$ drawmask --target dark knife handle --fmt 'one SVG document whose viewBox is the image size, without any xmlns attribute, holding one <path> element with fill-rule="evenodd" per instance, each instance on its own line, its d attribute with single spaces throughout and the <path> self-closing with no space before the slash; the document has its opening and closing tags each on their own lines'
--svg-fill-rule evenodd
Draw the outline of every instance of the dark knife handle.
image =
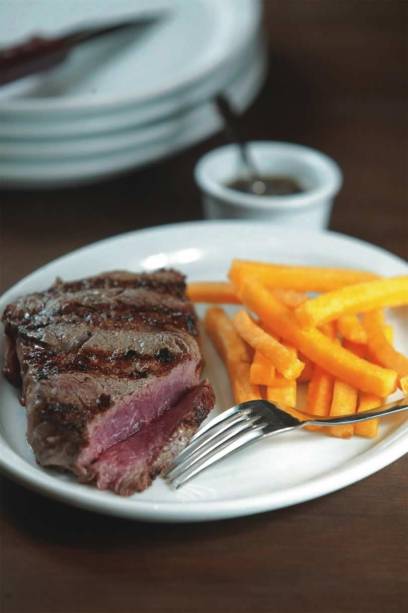
<svg viewBox="0 0 408 613">
<path fill-rule="evenodd" d="M 59 64 L 65 59 L 70 50 L 71 45 L 67 44 L 67 41 L 62 38 L 58 39 L 49 39 L 36 36 L 23 43 L 6 49 L 0 50 L 0 86 L 5 84 L 34 73 L 50 69 Z"/>
</svg>

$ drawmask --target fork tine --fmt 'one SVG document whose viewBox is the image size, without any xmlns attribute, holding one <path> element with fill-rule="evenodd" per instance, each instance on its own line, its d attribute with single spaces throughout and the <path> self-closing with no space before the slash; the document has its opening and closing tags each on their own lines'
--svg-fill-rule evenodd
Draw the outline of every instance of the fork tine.
<svg viewBox="0 0 408 613">
<path fill-rule="evenodd" d="M 166 474 L 166 478 L 174 479 L 174 478 L 203 457 L 217 449 L 221 445 L 238 434 L 242 434 L 251 431 L 259 420 L 261 416 L 254 416 L 233 424 L 229 427 L 225 428 L 219 432 L 212 434 L 209 438 L 204 440 L 199 446 L 191 450 L 189 446 L 186 450 L 190 451 L 182 459 L 172 466 Z"/>
<path fill-rule="evenodd" d="M 234 425 L 243 422 L 248 422 L 249 416 L 248 411 L 241 411 L 239 412 L 234 412 L 222 420 L 217 418 L 217 424 L 211 423 L 211 428 L 206 428 L 204 432 L 199 431 L 200 436 L 198 436 L 194 439 L 191 439 L 187 446 L 175 459 L 172 465 L 173 467 L 178 464 L 187 456 L 191 455 L 193 451 L 197 450 L 220 434 Z"/>
<path fill-rule="evenodd" d="M 241 408 L 242 405 L 236 405 L 223 412 L 208 423 L 204 426 L 200 428 L 196 434 L 190 439 L 190 443 L 193 442 L 211 429 L 216 426 L 221 422 L 238 413 L 243 414 L 247 414 L 250 410 L 247 408 Z"/>
<path fill-rule="evenodd" d="M 262 426 L 248 431 L 242 436 L 242 432 L 236 435 L 232 440 L 230 439 L 220 445 L 216 452 L 212 454 L 207 454 L 191 466 L 186 468 L 186 470 L 175 478 L 170 480 L 170 483 L 177 489 L 201 472 L 205 470 L 222 459 L 226 456 L 238 450 L 251 444 L 263 436 L 263 431 Z"/>
</svg>

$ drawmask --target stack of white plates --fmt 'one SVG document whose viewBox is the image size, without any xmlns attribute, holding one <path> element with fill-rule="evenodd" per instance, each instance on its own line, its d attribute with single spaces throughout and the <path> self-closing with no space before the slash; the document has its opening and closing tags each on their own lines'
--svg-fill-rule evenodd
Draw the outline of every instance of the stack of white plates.
<svg viewBox="0 0 408 613">
<path fill-rule="evenodd" d="M 253 100 L 261 85 L 265 71 L 265 55 L 260 34 L 261 11 L 258 0 L 110 0 L 3 0 L 0 24 L 0 45 L 8 46 L 38 33 L 51 36 L 89 24 L 111 23 L 144 15 L 162 15 L 161 19 L 141 32 L 131 31 L 96 40 L 75 50 L 61 66 L 41 75 L 30 77 L 0 89 L 0 185 L 31 186 L 59 185 L 91 181 L 137 167 L 180 150 L 208 136 L 221 126 L 212 102 L 213 95 L 223 91 L 241 111 Z"/>
</svg>

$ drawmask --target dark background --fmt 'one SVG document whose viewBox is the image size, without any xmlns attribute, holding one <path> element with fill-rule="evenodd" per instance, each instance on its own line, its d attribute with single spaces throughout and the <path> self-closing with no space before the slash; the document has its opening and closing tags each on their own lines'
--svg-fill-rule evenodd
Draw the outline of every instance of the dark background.
<svg viewBox="0 0 408 613">
<path fill-rule="evenodd" d="M 407 458 L 340 492 L 293 508 L 242 519 L 198 525 L 149 525 L 93 515 L 49 501 L 1 478 L 0 549 L 0 613 L 100 613 L 140 611 L 242 611 L 311 612 L 400 613 L 407 603 L 408 533 Z M 333 156 L 344 170 L 345 184 L 335 206 L 330 228 L 373 242 L 403 257 L 408 258 L 408 190 L 407 1 L 320 0 L 280 2 L 265 1 L 265 28 L 269 39 L 270 71 L 260 96 L 245 115 L 245 127 L 249 138 L 288 140 L 314 146 Z M 224 141 L 221 134 L 175 157 L 111 181 L 85 187 L 48 191 L 0 191 L 0 291 L 47 261 L 84 244 L 125 231 L 170 222 L 202 218 L 199 195 L 191 174 L 198 157 Z"/>
</svg>

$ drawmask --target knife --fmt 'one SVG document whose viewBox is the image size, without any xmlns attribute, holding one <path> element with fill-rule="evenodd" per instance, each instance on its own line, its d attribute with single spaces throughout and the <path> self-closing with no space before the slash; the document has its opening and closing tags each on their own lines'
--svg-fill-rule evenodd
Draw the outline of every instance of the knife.
<svg viewBox="0 0 408 613">
<path fill-rule="evenodd" d="M 143 30 L 157 23 L 163 19 L 163 11 L 159 15 L 142 17 L 133 20 L 95 27 L 91 26 L 72 31 L 58 37 L 49 37 L 35 36 L 20 44 L 0 50 L 0 86 L 33 74 L 47 70 L 56 66 L 63 62 L 74 48 L 98 38 L 122 31 L 131 30 Z"/>
</svg>

